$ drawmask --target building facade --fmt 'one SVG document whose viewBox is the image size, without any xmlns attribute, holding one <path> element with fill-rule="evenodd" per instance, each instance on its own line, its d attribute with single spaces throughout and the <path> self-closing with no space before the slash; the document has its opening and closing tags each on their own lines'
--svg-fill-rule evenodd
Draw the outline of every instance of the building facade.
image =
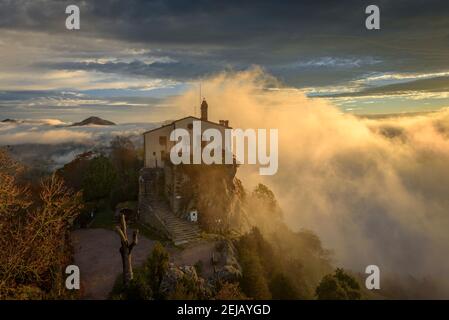
<svg viewBox="0 0 449 320">
<path fill-rule="evenodd" d="M 171 238 L 176 242 L 187 240 L 200 231 L 193 231 L 191 215 L 193 211 L 196 217 L 202 213 L 191 209 L 186 213 L 186 208 L 182 206 L 183 200 L 181 186 L 189 183 L 189 178 L 178 165 L 172 164 L 170 160 L 170 150 L 178 142 L 169 140 L 173 129 L 184 129 L 188 131 L 191 139 L 190 144 L 192 149 L 194 136 L 193 123 L 198 120 L 201 124 L 201 136 L 206 129 L 217 129 L 225 138 L 225 130 L 230 129 L 228 120 L 221 120 L 217 123 L 208 120 L 208 105 L 204 99 L 201 105 L 201 118 L 190 116 L 176 120 L 170 123 L 148 131 L 144 133 L 144 167 L 141 171 L 139 179 L 139 213 L 143 222 Z"/>
<path fill-rule="evenodd" d="M 201 134 L 208 129 L 216 129 L 220 131 L 223 137 L 225 137 L 225 129 L 230 129 L 228 120 L 220 120 L 219 123 L 212 122 L 208 120 L 208 107 L 207 103 L 204 99 L 201 105 L 201 118 L 190 116 L 176 120 L 170 123 L 148 131 L 143 134 L 144 138 L 144 168 L 164 168 L 165 162 L 169 161 L 170 149 L 178 142 L 170 141 L 170 135 L 174 129 L 186 129 L 190 134 L 190 146 L 193 146 L 193 123 L 195 121 L 201 121 Z"/>
</svg>

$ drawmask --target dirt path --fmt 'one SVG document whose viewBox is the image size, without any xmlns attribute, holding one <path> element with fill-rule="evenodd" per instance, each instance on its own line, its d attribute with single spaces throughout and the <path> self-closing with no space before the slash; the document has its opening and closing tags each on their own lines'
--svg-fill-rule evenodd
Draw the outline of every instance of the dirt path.
<svg viewBox="0 0 449 320">
<path fill-rule="evenodd" d="M 103 229 L 80 229 L 72 232 L 72 241 L 74 248 L 74 262 L 80 269 L 82 292 L 82 299 L 107 299 L 117 277 L 122 271 L 122 267 L 121 258 L 119 252 L 120 244 L 120 240 L 118 236 L 114 231 Z M 213 268 L 210 262 L 212 252 L 214 251 L 215 245 L 215 241 L 203 241 L 183 249 L 171 247 L 167 248 L 170 255 L 170 260 L 177 265 L 193 265 L 200 260 L 204 263 L 201 275 L 206 278 L 213 276 Z M 133 251 L 133 265 L 137 267 L 143 264 L 143 263 L 151 252 L 155 241 L 147 239 L 141 235 L 138 244 Z M 128 230 L 131 239 L 132 230 Z"/>
<path fill-rule="evenodd" d="M 74 257 L 76 265 L 80 268 L 81 282 L 83 290 L 83 299 L 106 299 L 112 288 L 117 277 L 122 271 L 121 257 L 119 252 L 120 244 L 119 236 L 113 231 L 104 229 L 81 229 L 73 232 L 72 237 L 75 253 Z M 150 253 L 155 242 L 142 236 L 140 236 L 138 245 L 133 249 L 133 262 L 134 266 L 138 266 L 142 264 Z M 128 230 L 131 239 L 132 230 Z"/>
</svg>

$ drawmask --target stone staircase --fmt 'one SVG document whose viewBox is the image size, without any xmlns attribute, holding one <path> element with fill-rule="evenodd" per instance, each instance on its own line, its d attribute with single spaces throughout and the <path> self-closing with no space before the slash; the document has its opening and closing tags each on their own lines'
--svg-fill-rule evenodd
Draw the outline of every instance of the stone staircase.
<svg viewBox="0 0 449 320">
<path fill-rule="evenodd" d="M 166 203 L 160 200 L 158 201 L 152 201 L 152 208 L 159 217 L 163 222 L 166 228 L 170 238 L 174 243 L 176 245 L 180 245 L 185 244 L 199 240 L 201 231 L 199 227 L 196 223 L 190 222 L 174 215 L 171 211 Z"/>
<path fill-rule="evenodd" d="M 201 231 L 199 227 L 196 223 L 190 222 L 177 216 L 173 213 L 165 199 L 158 195 L 157 184 L 158 175 L 163 173 L 153 170 L 147 170 L 143 169 L 141 172 L 141 177 L 139 180 L 140 185 L 139 200 L 140 219 L 143 222 L 150 225 L 169 237 L 173 241 L 175 245 L 182 245 L 199 240 Z"/>
</svg>

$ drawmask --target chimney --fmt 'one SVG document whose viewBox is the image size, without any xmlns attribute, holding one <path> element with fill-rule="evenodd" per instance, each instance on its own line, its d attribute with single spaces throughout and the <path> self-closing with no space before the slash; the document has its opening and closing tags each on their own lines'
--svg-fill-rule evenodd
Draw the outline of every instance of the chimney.
<svg viewBox="0 0 449 320">
<path fill-rule="evenodd" d="M 208 105 L 205 99 L 203 97 L 203 100 L 201 104 L 201 120 L 206 121 L 208 120 Z"/>
<path fill-rule="evenodd" d="M 227 127 L 229 127 L 229 120 L 219 120 L 219 124 L 222 126 Z"/>
</svg>

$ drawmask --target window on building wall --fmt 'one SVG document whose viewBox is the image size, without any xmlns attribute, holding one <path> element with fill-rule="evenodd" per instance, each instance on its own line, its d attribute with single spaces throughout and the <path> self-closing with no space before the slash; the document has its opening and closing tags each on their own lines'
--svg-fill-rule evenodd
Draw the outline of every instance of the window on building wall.
<svg viewBox="0 0 449 320">
<path fill-rule="evenodd" d="M 191 123 L 190 122 L 187 126 L 188 129 L 191 130 L 193 129 L 193 124 Z"/>
<path fill-rule="evenodd" d="M 166 155 L 165 151 L 162 150 L 161 153 L 161 159 L 162 161 L 165 160 Z"/>
<path fill-rule="evenodd" d="M 165 146 L 167 145 L 167 137 L 165 136 L 160 136 L 159 139 L 159 144 Z"/>
</svg>

